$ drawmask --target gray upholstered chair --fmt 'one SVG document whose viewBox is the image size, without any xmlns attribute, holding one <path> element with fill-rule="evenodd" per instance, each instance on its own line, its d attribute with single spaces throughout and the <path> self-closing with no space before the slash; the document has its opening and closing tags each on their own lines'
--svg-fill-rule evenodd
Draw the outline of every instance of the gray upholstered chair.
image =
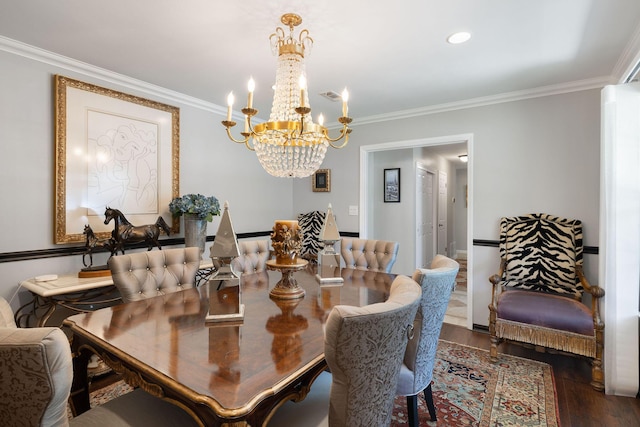
<svg viewBox="0 0 640 427">
<path fill-rule="evenodd" d="M 237 273 L 243 273 L 250 274 L 260 272 L 266 270 L 266 263 L 270 258 L 271 255 L 268 240 L 255 240 L 251 241 L 242 241 L 238 243 L 240 256 L 234 259 L 231 264 L 232 270 Z"/>
<path fill-rule="evenodd" d="M 26 328 L 17 328 L 14 322 L 11 309 L 6 301 L 0 297 L 0 403 L 0 424 L 10 426 L 24 425 L 45 427 L 88 426 L 116 427 L 121 426 L 196 426 L 195 421 L 183 410 L 177 406 L 152 396 L 139 389 L 116 398 L 69 420 L 67 410 L 73 376 L 72 357 L 68 339 L 61 329 L 56 327 Z"/>
<path fill-rule="evenodd" d="M 423 391 L 432 422 L 436 420 L 436 413 L 431 390 L 431 383 L 433 375 L 433 370 L 440 333 L 449 300 L 456 283 L 455 279 L 459 269 L 459 264 L 455 261 L 442 255 L 436 255 L 429 269 L 417 269 L 412 277 L 422 288 L 421 302 L 414 323 L 414 338 L 408 342 L 398 380 L 396 395 L 407 396 L 408 418 L 410 427 L 418 427 L 418 414 L 417 395 Z"/>
<path fill-rule="evenodd" d="M 111 257 L 108 262 L 114 284 L 118 289 L 124 302 L 135 301 L 191 288 L 196 286 L 196 276 L 200 263 L 200 253 L 197 247 L 180 248 L 141 252 Z"/>
<path fill-rule="evenodd" d="M 273 427 L 303 426 L 307 427 L 376 426 L 389 426 L 395 395 L 396 382 L 408 336 L 407 331 L 411 326 L 419 303 L 421 292 L 415 281 L 405 276 L 398 276 L 391 285 L 390 298 L 384 303 L 373 304 L 363 307 L 335 306 L 328 317 L 325 332 L 325 357 L 332 373 L 323 372 L 313 383 L 305 399 L 299 402 L 287 401 L 275 412 L 267 425 Z"/>
<path fill-rule="evenodd" d="M 599 301 L 604 295 L 604 289 L 589 283 L 583 273 L 583 238 L 581 221 L 544 214 L 531 214 L 515 217 L 503 217 L 500 222 L 500 271 L 489 278 L 493 288 L 490 310 L 489 327 L 491 340 L 490 357 L 493 362 L 497 361 L 497 346 L 501 340 L 512 340 L 543 348 L 550 348 L 591 358 L 592 370 L 592 387 L 599 391 L 604 390 L 604 375 L 602 367 L 604 340 L 604 324 L 599 313 Z M 582 300 L 584 291 L 590 295 L 590 306 L 585 305 Z"/>
<path fill-rule="evenodd" d="M 341 243 L 341 254 L 345 262 L 345 267 L 352 268 L 390 273 L 393 266 L 396 260 L 399 247 L 397 242 L 378 240 L 373 240 L 354 238 L 342 238 Z"/>
<path fill-rule="evenodd" d="M 325 331 L 325 358 L 332 375 L 332 380 L 329 410 L 329 424 L 334 427 L 343 426 L 355 427 L 360 426 L 386 426 L 390 424 L 398 377 L 408 339 L 413 333 L 413 322 L 420 302 L 421 290 L 417 283 L 409 277 L 400 275 L 392 283 L 389 299 L 385 302 L 359 307 L 340 305 L 333 307 L 327 321 Z"/>
</svg>

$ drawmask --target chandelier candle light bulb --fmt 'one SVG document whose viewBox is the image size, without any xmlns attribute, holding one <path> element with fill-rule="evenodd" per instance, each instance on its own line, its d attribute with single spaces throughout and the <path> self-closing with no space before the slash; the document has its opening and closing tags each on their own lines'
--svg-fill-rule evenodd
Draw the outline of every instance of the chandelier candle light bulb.
<svg viewBox="0 0 640 427">
<path fill-rule="evenodd" d="M 342 101 L 343 99 L 342 108 L 342 114 L 344 117 L 348 117 L 348 106 L 349 94 L 346 88 L 345 88 L 342 93 Z"/>
<path fill-rule="evenodd" d="M 234 98 L 233 92 L 230 92 L 227 98 L 228 111 L 227 112 L 227 121 L 231 121 L 232 114 L 232 110 L 233 104 L 235 99 Z"/>
<path fill-rule="evenodd" d="M 251 109 L 253 104 L 253 93 L 255 89 L 255 82 L 252 77 L 251 77 L 248 83 L 248 101 L 247 108 Z M 247 130 L 247 128 L 244 129 Z"/>
</svg>

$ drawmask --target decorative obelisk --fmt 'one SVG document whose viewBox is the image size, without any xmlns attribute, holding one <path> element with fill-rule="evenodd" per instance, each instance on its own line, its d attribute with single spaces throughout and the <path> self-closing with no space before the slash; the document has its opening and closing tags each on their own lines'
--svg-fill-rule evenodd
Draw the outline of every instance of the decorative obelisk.
<svg viewBox="0 0 640 427">
<path fill-rule="evenodd" d="M 237 239 L 231 220 L 229 212 L 229 203 L 225 201 L 220 224 L 210 251 L 210 255 L 215 270 L 209 281 L 209 311 L 206 317 L 206 322 L 241 321 L 244 317 L 244 306 L 241 299 L 240 279 L 231 267 L 231 263 L 239 254 Z"/>
<path fill-rule="evenodd" d="M 329 204 L 325 219 L 319 238 L 323 242 L 324 247 L 318 254 L 318 273 L 315 278 L 322 284 L 340 285 L 344 281 L 340 274 L 340 254 L 335 252 L 335 243 L 341 240 L 333 212 L 331 203 Z"/>
</svg>

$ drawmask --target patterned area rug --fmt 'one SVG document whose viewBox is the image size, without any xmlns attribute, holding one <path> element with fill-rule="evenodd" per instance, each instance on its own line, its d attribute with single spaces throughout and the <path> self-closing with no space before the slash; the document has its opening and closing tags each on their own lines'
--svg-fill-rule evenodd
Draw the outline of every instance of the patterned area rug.
<svg viewBox="0 0 640 427">
<path fill-rule="evenodd" d="M 132 391 L 134 389 L 122 380 L 115 382 L 90 393 L 90 407 L 93 408 L 99 405 L 101 405 L 117 397 Z M 69 419 L 73 418 L 71 407 L 67 404 L 67 416 Z"/>
<path fill-rule="evenodd" d="M 90 393 L 90 404 L 92 408 L 99 405 L 103 404 L 114 398 L 125 394 L 132 391 L 134 389 L 122 380 Z"/>
<path fill-rule="evenodd" d="M 525 426 L 530 427 L 539 426 L 558 427 L 559 423 L 557 399 L 552 369 L 548 364 L 512 356 L 500 354 L 498 363 L 492 364 L 489 360 L 489 351 L 440 340 L 438 348 L 432 387 L 437 414 L 437 422 L 431 422 L 423 395 L 419 395 L 418 404 L 420 425 L 456 427 L 461 426 Z M 408 425 L 406 403 L 406 398 L 400 396 L 395 400 L 392 426 L 401 426 Z"/>
</svg>

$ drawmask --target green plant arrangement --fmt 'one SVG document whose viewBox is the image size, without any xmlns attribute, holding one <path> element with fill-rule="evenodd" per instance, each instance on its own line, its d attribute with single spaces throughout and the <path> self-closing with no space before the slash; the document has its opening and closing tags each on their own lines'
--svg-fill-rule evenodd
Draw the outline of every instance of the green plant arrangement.
<svg viewBox="0 0 640 427">
<path fill-rule="evenodd" d="M 193 214 L 209 222 L 211 222 L 214 216 L 220 215 L 220 208 L 218 199 L 212 196 L 208 197 L 200 194 L 187 194 L 180 197 L 176 197 L 170 202 L 169 207 L 170 211 L 174 217 L 178 217 L 184 214 Z"/>
</svg>

